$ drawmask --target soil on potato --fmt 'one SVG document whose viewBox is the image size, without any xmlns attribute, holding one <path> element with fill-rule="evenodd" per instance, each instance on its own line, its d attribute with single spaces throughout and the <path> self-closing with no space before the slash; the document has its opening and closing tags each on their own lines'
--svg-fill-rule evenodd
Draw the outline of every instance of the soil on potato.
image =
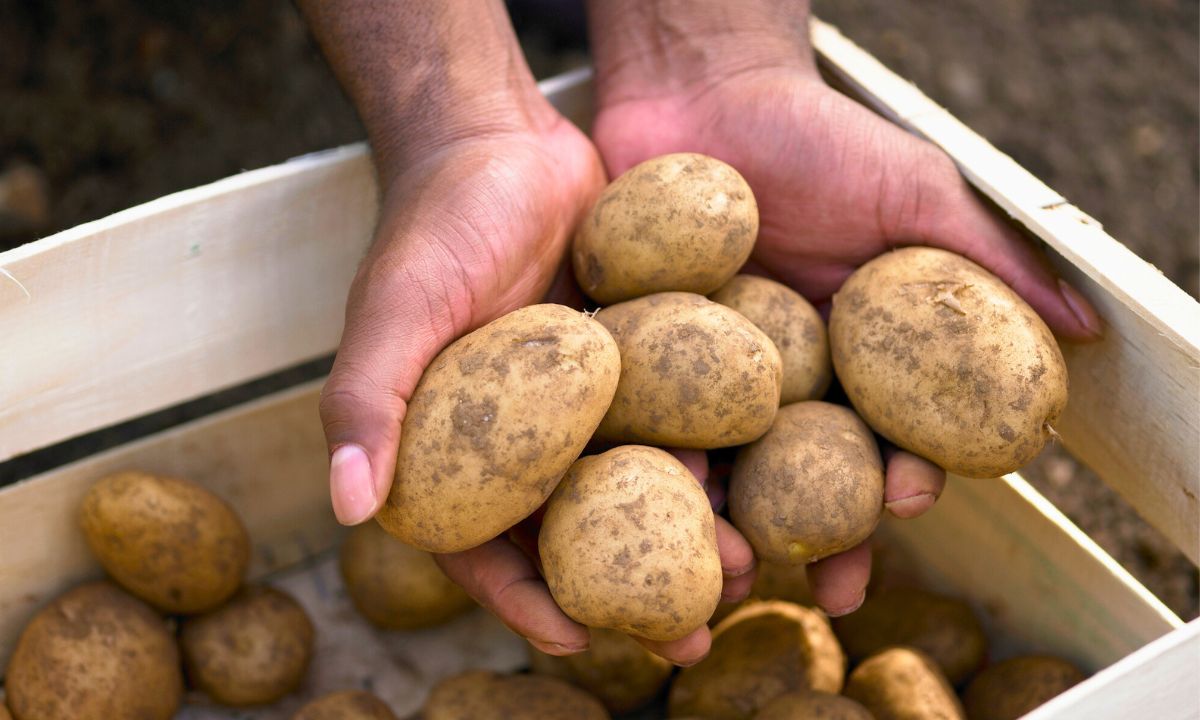
<svg viewBox="0 0 1200 720">
<path fill-rule="evenodd" d="M 181 2 L 50 0 L 34 3 L 0 0 L 0 221 L 0 250 L 181 189 L 362 138 L 364 133 L 292 5 L 284 0 Z M 1197 237 L 1200 208 L 1197 114 L 1200 102 L 1197 30 L 1200 10 L 1195 0 L 952 0 L 929 4 L 911 0 L 815 0 L 815 11 L 920 87 L 1088 213 L 1194 297 L 1200 290 Z M 1030 477 L 1045 494 L 1185 619 L 1198 615 L 1195 569 L 1101 482 L 1056 448 L 1036 462 Z M 578 65 L 584 57 L 570 18 L 546 21 L 547 0 L 526 0 L 518 18 L 534 71 L 542 76 Z"/>
</svg>

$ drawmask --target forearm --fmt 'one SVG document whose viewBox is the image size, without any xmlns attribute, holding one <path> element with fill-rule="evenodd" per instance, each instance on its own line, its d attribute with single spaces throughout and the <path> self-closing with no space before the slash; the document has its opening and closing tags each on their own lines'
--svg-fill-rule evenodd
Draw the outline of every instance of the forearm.
<svg viewBox="0 0 1200 720">
<path fill-rule="evenodd" d="M 298 0 L 313 33 L 366 127 L 383 184 L 423 153 L 460 138 L 530 127 L 546 121 L 548 106 L 542 100 L 516 40 L 502 0 Z"/>
<path fill-rule="evenodd" d="M 750 70 L 788 65 L 816 71 L 808 39 L 809 0 L 588 0 L 589 25 L 598 78 L 598 97 L 601 104 L 645 93 L 680 92 Z"/>
</svg>

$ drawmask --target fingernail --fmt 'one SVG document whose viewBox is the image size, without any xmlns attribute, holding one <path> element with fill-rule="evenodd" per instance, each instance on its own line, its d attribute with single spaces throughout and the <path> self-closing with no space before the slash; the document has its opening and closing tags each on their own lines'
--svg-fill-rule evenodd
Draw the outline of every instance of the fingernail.
<svg viewBox="0 0 1200 720">
<path fill-rule="evenodd" d="M 369 461 L 365 452 L 359 445 L 347 444 L 337 448 L 331 457 L 330 470 L 331 499 L 335 515 L 338 521 L 344 525 L 355 525 L 363 522 L 372 516 L 377 508 L 378 499 L 371 474 Z"/>
<path fill-rule="evenodd" d="M 755 567 L 755 562 L 751 560 L 751 562 L 741 567 L 732 569 L 728 568 L 723 568 L 723 573 L 726 578 L 735 578 L 744 575 Z"/>
<path fill-rule="evenodd" d="M 746 589 L 727 594 L 724 591 L 720 597 L 720 602 L 725 603 L 738 603 L 750 596 L 751 588 L 746 588 Z"/>
<path fill-rule="evenodd" d="M 930 493 L 922 493 L 913 496 L 886 502 L 885 507 L 895 517 L 906 519 L 917 517 L 932 508 L 938 498 Z"/>
<path fill-rule="evenodd" d="M 679 667 L 690 667 L 695 665 L 699 663 L 705 659 L 709 655 L 706 652 L 703 656 L 696 658 L 692 660 L 684 661 L 674 661 L 674 664 Z"/>
<path fill-rule="evenodd" d="M 1089 334 L 1098 339 L 1103 336 L 1103 329 L 1100 321 L 1080 293 L 1060 278 L 1058 282 L 1060 294 L 1081 326 L 1085 328 Z"/>
<path fill-rule="evenodd" d="M 542 641 L 530 638 L 528 642 L 543 653 L 555 656 L 562 656 L 576 654 L 584 651 L 588 649 L 588 645 L 574 646 L 554 642 Z"/>
<path fill-rule="evenodd" d="M 830 609 L 826 610 L 826 614 L 830 617 L 838 617 L 847 615 L 859 609 L 865 600 L 866 589 L 864 587 L 857 599 L 853 604 L 841 609 Z"/>
</svg>

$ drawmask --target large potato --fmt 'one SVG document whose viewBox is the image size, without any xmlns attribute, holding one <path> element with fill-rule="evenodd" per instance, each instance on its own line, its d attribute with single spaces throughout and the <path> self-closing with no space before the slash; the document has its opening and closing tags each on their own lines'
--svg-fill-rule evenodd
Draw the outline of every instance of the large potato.
<svg viewBox="0 0 1200 720">
<path fill-rule="evenodd" d="M 516 310 L 463 337 L 444 349 L 425 371 L 410 401 L 402 430 L 394 482 L 388 498 L 377 516 L 378 523 L 403 542 L 428 552 L 456 552 L 483 544 L 529 515 L 546 500 L 568 467 L 579 455 L 608 408 L 619 380 L 621 363 L 617 346 L 605 328 L 584 314 L 559 305 L 543 304 Z"/>
<path fill-rule="evenodd" d="M 191 683 L 221 704 L 243 706 L 274 702 L 300 685 L 312 656 L 314 628 L 306 612 L 297 602 L 284 592 L 266 586 L 250 586 L 245 588 L 227 604 L 207 614 L 186 619 L 181 625 L 180 640 L 185 664 Z"/>
<path fill-rule="evenodd" d="M 465 612 L 475 606 L 471 598 L 457 585 L 444 575 L 429 553 L 406 545 L 384 531 L 377 523 L 365 523 L 354 528 L 345 539 L 339 555 L 339 566 L 349 596 L 357 609 L 373 624 L 383 629 L 414 629 L 438 625 Z"/>
<path fill-rule="evenodd" d="M 231 597 L 243 580 L 250 559 L 250 544 L 246 530 L 231 507 L 209 490 L 186 480 L 129 471 L 103 477 L 90 488 L 81 506 L 80 521 L 86 542 L 109 575 L 128 591 L 166 612 L 186 615 L 212 609 Z"/>
<path fill-rule="evenodd" d="M 763 277 L 748 275 L 737 275 L 710 296 L 712 300 L 735 310 L 747 318 L 770 338 L 780 352 L 783 367 L 781 404 L 820 399 L 831 383 L 833 373 L 825 324 L 817 310 L 801 295 L 785 285 Z"/>
<path fill-rule="evenodd" d="M 979 620 L 970 606 L 964 601 L 918 589 L 892 588 L 869 596 L 858 611 L 833 620 L 834 630 L 850 658 L 858 661 L 890 645 L 905 645 L 924 651 L 937 662 L 952 684 L 959 685 L 980 667 L 986 655 L 987 639 Z"/>
<path fill-rule="evenodd" d="M 808 690 L 788 693 L 777 697 L 766 705 L 754 716 L 754 720 L 874 720 L 870 712 L 859 703 L 847 697 L 819 691 Z"/>
<path fill-rule="evenodd" d="M 951 686 L 935 662 L 922 651 L 906 647 L 893 647 L 872 656 L 861 663 L 848 677 L 844 694 L 865 706 L 877 720 L 964 720 L 963 710 Z"/>
<path fill-rule="evenodd" d="M 776 563 L 806 564 L 852 548 L 867 539 L 876 527 L 883 512 L 884 467 L 871 430 L 848 408 L 818 401 L 795 403 L 780 408 L 768 433 L 738 453 L 729 484 L 728 500 L 732 521 L 752 545 L 757 557 Z"/>
<path fill-rule="evenodd" d="M 673 719 L 691 715 L 720 720 L 750 720 L 760 708 L 784 693 L 806 689 L 835 693 L 841 691 L 845 666 L 845 657 L 822 612 L 781 601 L 746 603 L 714 628 L 711 653 L 697 664 L 683 669 L 672 685 L 669 697 L 669 714 Z"/>
<path fill-rule="evenodd" d="M 346 690 L 328 694 L 313 700 L 305 705 L 292 716 L 291 720 L 396 720 L 396 717 L 386 703 L 370 693 L 360 690 Z"/>
<path fill-rule="evenodd" d="M 1054 656 L 1022 656 L 1003 661 L 987 668 L 974 678 L 962 696 L 969 720 L 1016 720 L 1082 681 L 1086 676 L 1070 662 Z"/>
<path fill-rule="evenodd" d="M 538 545 L 546 581 L 555 600 L 568 616 L 590 627 L 609 628 L 659 641 L 676 640 L 705 624 L 719 602 L 723 580 L 717 547 L 714 516 L 705 491 L 684 465 L 665 451 L 643 446 L 622 446 L 599 455 L 584 457 L 572 465 L 547 505 Z"/>
<path fill-rule="evenodd" d="M 753 441 L 767 431 L 778 407 L 783 364 L 773 342 L 747 319 L 731 309 L 695 294 L 672 292 L 653 295 L 614 305 L 600 311 L 595 318 L 611 331 L 621 350 L 621 378 L 611 405 L 599 427 L 598 434 L 607 440 L 691 448 L 729 447 Z"/>
<path fill-rule="evenodd" d="M 672 664 L 651 652 L 624 633 L 602 628 L 591 628 L 590 633 L 591 639 L 588 651 L 564 657 L 551 656 L 530 647 L 531 668 L 534 672 L 564 679 L 586 690 L 595 696 L 613 713 L 625 713 L 641 707 L 653 700 L 665 685 L 673 669 Z"/>
<path fill-rule="evenodd" d="M 610 716 L 601 703 L 582 690 L 558 679 L 539 675 L 525 675 L 503 676 L 484 671 L 473 671 L 447 678 L 433 688 L 422 710 L 421 720 L 608 720 Z"/>
<path fill-rule="evenodd" d="M 5 681 L 7 703 L 17 720 L 63 720 L 115 718 L 137 718 L 147 720 L 169 720 L 179 708 L 183 687 L 178 648 L 164 621 L 148 606 L 109 583 L 99 582 L 80 586 L 59 597 L 35 615 L 20 636 L 8 666 Z"/>
<path fill-rule="evenodd" d="M 610 183 L 578 228 L 571 251 L 575 274 L 583 290 L 599 303 L 610 304 L 657 292 L 684 291 L 705 294 L 714 291 L 735 274 L 752 252 L 758 230 L 758 209 L 748 184 L 733 168 L 713 158 L 688 152 L 657 157 L 639 164 Z"/>
<path fill-rule="evenodd" d="M 884 254 L 855 271 L 834 297 L 829 329 L 833 361 L 839 379 L 855 408 L 871 427 L 897 445 L 934 462 L 953 473 L 973 478 L 996 477 L 1020 468 L 1036 456 L 1050 437 L 1067 401 L 1068 380 L 1064 360 L 1052 334 L 1035 312 L 1002 281 L 965 258 L 936 248 L 912 247 Z"/>
</svg>

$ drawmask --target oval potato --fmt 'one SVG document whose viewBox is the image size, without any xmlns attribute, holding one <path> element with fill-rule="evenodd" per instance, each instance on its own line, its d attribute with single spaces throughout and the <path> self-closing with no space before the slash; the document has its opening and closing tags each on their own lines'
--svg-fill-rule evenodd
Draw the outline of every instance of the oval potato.
<svg viewBox="0 0 1200 720">
<path fill-rule="evenodd" d="M 590 647 L 584 652 L 562 657 L 550 656 L 530 646 L 531 668 L 533 672 L 563 679 L 584 689 L 599 699 L 613 713 L 626 713 L 644 706 L 656 697 L 671 675 L 673 667 L 670 662 L 654 654 L 624 633 L 604 628 L 590 628 Z"/>
<path fill-rule="evenodd" d="M 758 233 L 758 210 L 752 191 L 738 172 L 717 159 L 693 153 L 678 153 L 653 158 L 631 168 L 608 185 L 577 230 L 571 253 L 576 278 L 586 294 L 601 304 L 610 304 L 657 292 L 682 291 L 706 294 L 719 288 L 745 263 L 753 248 Z"/>
<path fill-rule="evenodd" d="M 871 427 L 898 446 L 932 461 L 952 473 L 973 478 L 997 477 L 1019 469 L 1035 457 L 1050 437 L 1067 401 L 1068 381 L 1064 359 L 1047 325 L 1013 290 L 978 265 L 945 250 L 912 246 L 882 255 L 858 269 L 834 296 L 829 329 L 833 361 L 839 379 L 855 408 Z"/>
<path fill-rule="evenodd" d="M 864 660 L 848 677 L 844 694 L 865 706 L 877 720 L 965 720 L 963 709 L 951 686 L 935 662 L 927 654 L 912 648 L 894 646 Z"/>
<path fill-rule="evenodd" d="M 327 694 L 311 701 L 305 705 L 292 716 L 291 720 L 396 720 L 396 716 L 382 700 L 370 693 L 360 690 L 346 690 Z"/>
<path fill-rule="evenodd" d="M 422 710 L 421 720 L 543 720 L 554 718 L 577 720 L 608 720 L 610 716 L 601 703 L 582 690 L 556 678 L 539 675 L 522 675 L 504 676 L 485 671 L 471 671 L 447 678 L 433 688 Z"/>
<path fill-rule="evenodd" d="M 1071 663 L 1061 658 L 1043 655 L 1014 657 L 988 667 L 973 679 L 962 697 L 968 716 L 972 720 L 1016 720 L 1085 679 L 1085 675 Z"/>
<path fill-rule="evenodd" d="M 428 552 L 447 553 L 470 549 L 492 539 L 532 513 L 545 501 L 571 463 L 577 458 L 607 410 L 617 386 L 621 365 L 617 345 L 604 327 L 586 315 L 559 305 L 541 304 L 514 311 L 457 340 L 441 352 L 428 367 L 415 390 L 403 424 L 394 484 L 376 519 L 390 533 L 407 544 Z"/>
</svg>

